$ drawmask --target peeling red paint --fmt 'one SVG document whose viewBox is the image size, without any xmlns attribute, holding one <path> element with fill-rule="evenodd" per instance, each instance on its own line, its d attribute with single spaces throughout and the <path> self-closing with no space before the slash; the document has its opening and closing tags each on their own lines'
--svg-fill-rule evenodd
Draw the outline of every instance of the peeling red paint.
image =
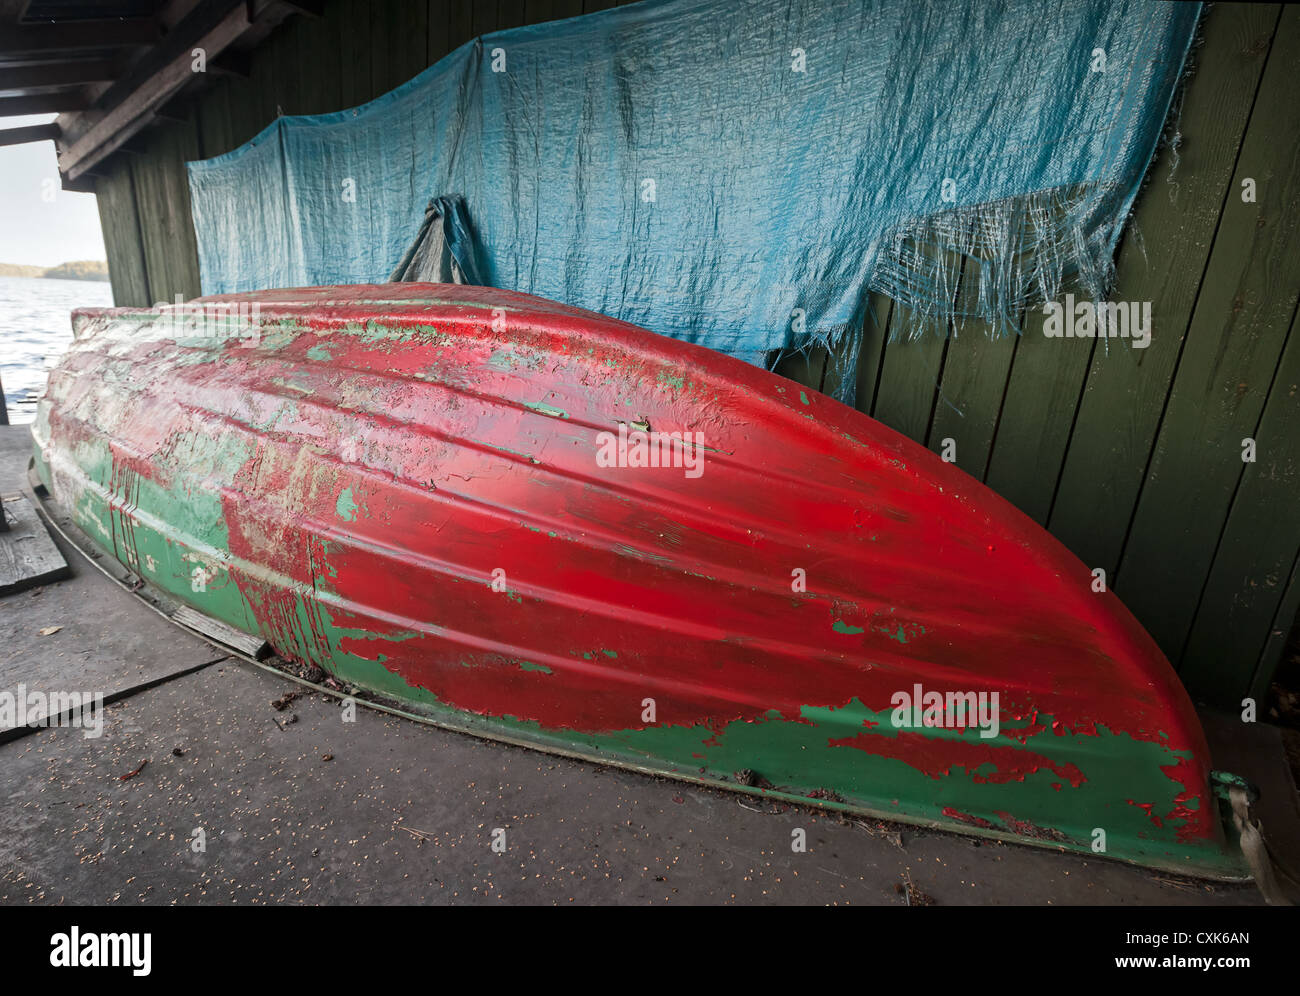
<svg viewBox="0 0 1300 996">
<path fill-rule="evenodd" d="M 1148 817 L 1157 828 L 1163 827 L 1163 820 L 1153 812 L 1154 808 L 1154 804 L 1150 803 L 1138 803 L 1131 799 L 1126 800 L 1129 805 L 1135 806 L 1145 811 Z"/>
<path fill-rule="evenodd" d="M 903 729 L 894 736 L 860 736 L 829 740 L 831 746 L 845 746 L 857 748 L 872 754 L 901 761 L 936 779 L 950 774 L 955 766 L 966 769 L 975 783 L 1001 784 L 1022 779 L 1045 768 L 1064 778 L 1077 788 L 1087 780 L 1082 771 L 1073 763 L 1060 764 L 1045 756 L 1031 751 L 975 739 L 947 739 L 930 737 Z M 983 774 L 978 771 L 988 764 L 993 770 Z"/>
<path fill-rule="evenodd" d="M 998 811 L 997 815 L 1002 818 L 1008 829 L 1021 836 L 1046 841 L 1063 841 L 1067 839 L 1067 835 L 1054 828 L 1040 826 L 1028 821 L 1018 819 L 1003 811 Z"/>
<path fill-rule="evenodd" d="M 983 818 L 959 811 L 952 807 L 945 807 L 942 811 L 945 816 L 965 824 L 979 827 L 987 829 L 998 829 L 997 825 Z"/>
</svg>

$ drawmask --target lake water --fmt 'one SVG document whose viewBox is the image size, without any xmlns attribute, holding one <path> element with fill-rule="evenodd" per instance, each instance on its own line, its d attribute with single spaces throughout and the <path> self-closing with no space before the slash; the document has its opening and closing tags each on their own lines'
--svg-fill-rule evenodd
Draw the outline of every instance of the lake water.
<svg viewBox="0 0 1300 996">
<path fill-rule="evenodd" d="M 0 375 L 10 422 L 16 424 L 29 423 L 35 418 L 37 400 L 45 389 L 48 372 L 58 361 L 72 340 L 70 312 L 78 306 L 112 306 L 112 296 L 109 282 L 59 280 L 55 279 L 0 277 Z"/>
</svg>

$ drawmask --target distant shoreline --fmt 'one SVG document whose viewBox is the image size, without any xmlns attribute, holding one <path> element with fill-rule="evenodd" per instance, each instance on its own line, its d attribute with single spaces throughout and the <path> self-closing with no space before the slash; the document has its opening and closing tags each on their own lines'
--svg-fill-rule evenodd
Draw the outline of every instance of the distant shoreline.
<svg viewBox="0 0 1300 996">
<path fill-rule="evenodd" d="M 74 261 L 62 263 L 52 267 L 44 267 L 32 265 L 0 263 L 0 277 L 40 278 L 107 282 L 109 278 L 107 264 L 103 261 Z"/>
</svg>

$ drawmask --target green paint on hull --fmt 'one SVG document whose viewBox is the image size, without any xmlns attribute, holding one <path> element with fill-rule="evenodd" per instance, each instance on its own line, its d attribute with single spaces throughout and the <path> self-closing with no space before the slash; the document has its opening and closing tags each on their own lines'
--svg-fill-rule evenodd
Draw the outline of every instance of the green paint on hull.
<svg viewBox="0 0 1300 996">
<path fill-rule="evenodd" d="M 552 417 L 563 419 L 569 419 L 568 413 L 561 409 L 541 402 L 524 402 L 524 406 L 536 412 Z"/>
<path fill-rule="evenodd" d="M 336 503 L 336 512 L 340 519 L 350 522 L 355 521 L 358 506 L 353 497 L 352 489 L 350 487 L 343 490 L 340 494 Z"/>
</svg>

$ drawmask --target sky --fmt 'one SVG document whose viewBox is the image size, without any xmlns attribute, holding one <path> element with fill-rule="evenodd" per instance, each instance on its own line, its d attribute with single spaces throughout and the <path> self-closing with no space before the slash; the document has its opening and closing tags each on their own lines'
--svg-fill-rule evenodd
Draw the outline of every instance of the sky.
<svg viewBox="0 0 1300 996">
<path fill-rule="evenodd" d="M 52 266 L 74 260 L 102 260 L 106 259 L 95 195 L 64 191 L 59 181 L 54 143 L 47 141 L 0 148 L 0 263 Z M 19 127 L 53 121 L 54 115 L 6 118 L 3 122 L 3 128 Z"/>
</svg>

